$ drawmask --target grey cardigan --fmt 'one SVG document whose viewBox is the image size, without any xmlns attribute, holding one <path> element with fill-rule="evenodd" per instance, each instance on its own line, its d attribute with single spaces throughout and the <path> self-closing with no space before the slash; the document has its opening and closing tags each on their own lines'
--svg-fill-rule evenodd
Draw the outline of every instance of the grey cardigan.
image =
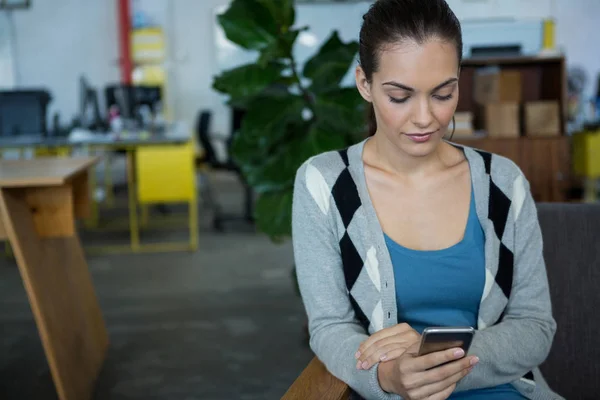
<svg viewBox="0 0 600 400">
<path fill-rule="evenodd" d="M 380 387 L 377 376 L 377 365 L 368 371 L 357 370 L 354 355 L 360 344 L 370 334 L 398 323 L 394 280 L 403 278 L 394 274 L 382 231 L 367 190 L 362 154 L 366 140 L 345 150 L 324 153 L 307 160 L 298 170 L 294 187 L 292 220 L 293 244 L 299 286 L 308 317 L 311 348 L 331 373 L 346 383 L 356 392 L 367 399 L 401 399 L 396 395 L 386 393 Z M 506 158 L 470 148 L 457 146 L 463 150 L 470 167 L 478 218 L 485 232 L 486 277 L 480 307 L 477 331 L 469 353 L 479 356 L 480 361 L 473 371 L 458 384 L 457 391 L 512 383 L 527 399 L 562 399 L 547 386 L 538 368 L 549 354 L 556 328 L 552 312 L 543 252 L 542 238 L 535 205 L 526 179 L 517 166 Z"/>
</svg>

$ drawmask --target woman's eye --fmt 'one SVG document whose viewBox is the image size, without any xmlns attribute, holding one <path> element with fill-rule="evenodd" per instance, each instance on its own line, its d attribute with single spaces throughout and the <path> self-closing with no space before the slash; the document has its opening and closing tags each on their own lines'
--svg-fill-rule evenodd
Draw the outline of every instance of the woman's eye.
<svg viewBox="0 0 600 400">
<path fill-rule="evenodd" d="M 409 98 L 410 97 L 399 98 L 395 98 L 390 96 L 389 98 L 391 103 L 402 103 L 406 102 Z"/>
<path fill-rule="evenodd" d="M 441 101 L 446 101 L 452 99 L 453 95 L 451 94 L 444 96 L 438 95 L 434 95 L 434 98 Z"/>
</svg>

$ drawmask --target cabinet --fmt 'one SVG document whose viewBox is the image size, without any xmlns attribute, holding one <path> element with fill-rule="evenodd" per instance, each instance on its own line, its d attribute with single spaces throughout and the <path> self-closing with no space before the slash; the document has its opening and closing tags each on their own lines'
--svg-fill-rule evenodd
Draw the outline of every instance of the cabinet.
<svg viewBox="0 0 600 400">
<path fill-rule="evenodd" d="M 570 187 L 571 170 L 570 149 L 570 142 L 569 137 L 562 136 L 547 138 L 530 138 L 526 137 L 501 139 L 497 138 L 459 139 L 453 141 L 456 143 L 504 156 L 512 160 L 519 166 L 530 183 L 534 200 L 540 202 L 562 202 L 567 201 L 567 192 Z"/>
<path fill-rule="evenodd" d="M 567 201 L 571 182 L 571 150 L 570 137 L 565 135 L 566 85 L 565 57 L 519 57 L 479 58 L 465 59 L 462 64 L 459 83 L 460 95 L 457 111 L 468 111 L 477 116 L 481 110 L 475 100 L 474 90 L 475 76 L 479 68 L 494 66 L 501 70 L 518 71 L 520 75 L 520 95 L 521 101 L 520 126 L 523 127 L 523 103 L 544 100 L 551 100 L 558 102 L 560 113 L 559 118 L 560 130 L 559 135 L 550 137 L 526 136 L 524 128 L 517 137 L 506 138 L 478 136 L 454 138 L 455 142 L 504 156 L 514 161 L 521 169 L 529 181 L 534 199 L 539 202 L 560 202 Z"/>
</svg>

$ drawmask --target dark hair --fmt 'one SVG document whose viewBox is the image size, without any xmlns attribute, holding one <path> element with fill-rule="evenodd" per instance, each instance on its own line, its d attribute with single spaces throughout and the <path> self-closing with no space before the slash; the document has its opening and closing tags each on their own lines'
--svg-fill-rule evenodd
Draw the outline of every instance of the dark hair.
<svg viewBox="0 0 600 400">
<path fill-rule="evenodd" d="M 448 5 L 445 0 L 377 0 L 371 6 L 369 10 L 363 17 L 363 24 L 360 32 L 359 49 L 359 62 L 369 82 L 371 82 L 373 73 L 377 71 L 379 66 L 379 56 L 383 46 L 396 43 L 405 40 L 411 40 L 421 44 L 431 38 L 437 38 L 455 43 L 460 66 L 462 59 L 462 35 L 460 23 L 455 15 Z M 369 136 L 373 135 L 377 128 L 374 110 L 372 104 L 369 111 Z"/>
</svg>

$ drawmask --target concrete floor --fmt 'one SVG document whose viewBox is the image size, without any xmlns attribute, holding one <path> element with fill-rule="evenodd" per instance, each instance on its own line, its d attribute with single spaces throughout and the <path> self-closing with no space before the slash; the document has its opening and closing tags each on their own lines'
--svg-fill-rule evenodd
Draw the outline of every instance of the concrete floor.
<svg viewBox="0 0 600 400">
<path fill-rule="evenodd" d="M 312 357 L 303 337 L 304 309 L 294 290 L 290 272 L 293 261 L 290 243 L 275 246 L 266 238 L 240 226 L 232 225 L 226 233 L 217 234 L 210 231 L 210 212 L 200 209 L 201 228 L 200 249 L 194 253 L 88 256 L 88 261 L 109 332 L 111 345 L 96 387 L 94 399 L 163 399 L 167 400 L 216 399 L 279 399 Z M 23 399 L 52 400 L 57 399 L 38 335 L 17 268 L 12 259 L 0 258 L 0 399 Z M 216 193 L 225 208 L 234 211 L 241 210 L 239 186 L 233 181 L 218 181 Z"/>
</svg>

